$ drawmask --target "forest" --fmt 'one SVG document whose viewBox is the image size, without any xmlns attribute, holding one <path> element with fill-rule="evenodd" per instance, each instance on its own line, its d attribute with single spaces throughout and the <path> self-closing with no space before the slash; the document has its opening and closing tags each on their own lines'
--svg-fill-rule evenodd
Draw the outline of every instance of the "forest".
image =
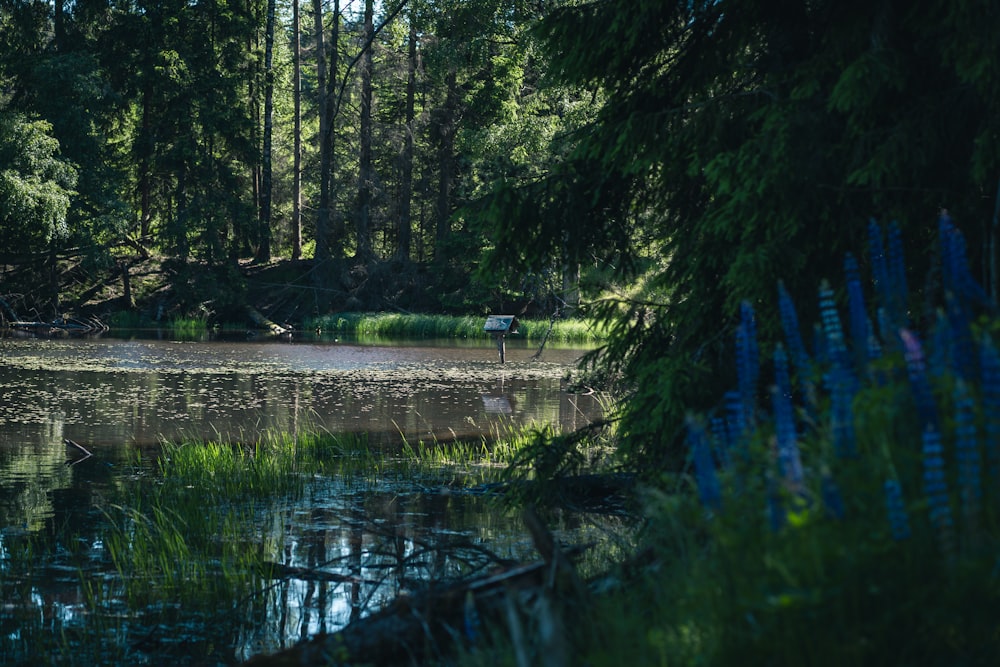
<svg viewBox="0 0 1000 667">
<path fill-rule="evenodd" d="M 655 606 L 661 621 L 634 650 L 643 658 L 732 665 L 739 655 L 779 664 L 835 664 L 985 664 L 986 647 L 997 648 L 995 627 L 962 611 L 950 620 L 927 610 L 941 594 L 943 610 L 970 609 L 963 594 L 994 610 L 1000 597 L 990 549 L 997 543 L 999 372 L 993 346 L 1000 289 L 1000 4 L 967 0 L 781 1 L 551 0 L 0 0 L 0 296 L 13 310 L 44 320 L 76 316 L 237 320 L 250 305 L 280 323 L 347 311 L 533 316 L 585 318 L 606 333 L 586 362 L 591 382 L 614 391 L 613 434 L 617 471 L 637 472 L 650 487 L 644 502 L 655 553 L 670 552 L 679 584 L 623 599 L 632 622 Z M 542 441 L 535 472 L 585 470 L 584 433 Z M 771 556 L 750 579 L 736 575 L 730 549 L 765 551 Z M 802 637 L 824 623 L 841 624 L 848 641 L 807 646 Z M 919 647 L 897 653 L 877 632 L 898 638 L 900 617 L 920 635 Z M 892 595 L 909 603 L 899 617 L 880 612 Z M 919 593 L 913 583 L 940 579 L 954 584 Z M 671 491 L 681 487 L 699 502 L 685 504 Z M 698 629 L 681 612 L 712 620 Z M 659 594 L 679 601 L 667 612 Z"/>
</svg>

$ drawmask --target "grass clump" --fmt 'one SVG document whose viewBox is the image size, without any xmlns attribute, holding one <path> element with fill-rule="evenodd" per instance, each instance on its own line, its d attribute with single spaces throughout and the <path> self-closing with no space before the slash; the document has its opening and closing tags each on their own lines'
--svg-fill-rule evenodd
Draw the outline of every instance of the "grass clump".
<svg viewBox="0 0 1000 667">
<path fill-rule="evenodd" d="M 435 338 L 454 339 L 489 338 L 483 331 L 484 318 L 479 316 L 457 316 L 390 313 L 341 313 L 308 319 L 303 325 L 306 330 L 316 330 L 327 334 L 353 336 L 363 339 L 402 339 L 406 338 L 429 339 Z M 598 342 L 603 339 L 603 333 L 594 325 L 586 320 L 574 319 L 559 319 L 552 322 L 546 319 L 520 320 L 519 333 L 515 335 L 530 340 L 541 340 L 552 327 L 547 339 L 554 342 L 588 344 Z"/>
</svg>

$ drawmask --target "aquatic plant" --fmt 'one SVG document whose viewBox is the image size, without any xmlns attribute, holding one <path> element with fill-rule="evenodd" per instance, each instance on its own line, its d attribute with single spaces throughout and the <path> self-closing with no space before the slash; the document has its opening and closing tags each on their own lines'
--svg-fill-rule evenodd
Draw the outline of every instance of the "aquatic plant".
<svg viewBox="0 0 1000 667">
<path fill-rule="evenodd" d="M 349 336 L 364 340 L 397 339 L 477 339 L 484 338 L 483 330 L 484 318 L 480 316 L 457 316 L 401 313 L 338 313 L 304 320 L 303 328 L 308 331 L 318 331 L 325 335 Z M 529 340 L 540 340 L 547 335 L 550 342 L 586 344 L 598 342 L 605 338 L 605 334 L 593 323 L 583 319 L 519 319 L 519 330 L 517 336 Z"/>
</svg>

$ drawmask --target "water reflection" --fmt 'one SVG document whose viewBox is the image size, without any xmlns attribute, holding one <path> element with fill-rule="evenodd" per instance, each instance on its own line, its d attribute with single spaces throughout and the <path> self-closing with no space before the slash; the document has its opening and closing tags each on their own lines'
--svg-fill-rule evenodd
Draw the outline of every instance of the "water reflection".
<svg viewBox="0 0 1000 667">
<path fill-rule="evenodd" d="M 317 633 L 332 632 L 393 600 L 398 594 L 423 590 L 430 578 L 440 582 L 536 557 L 517 513 L 501 509 L 485 495 L 456 490 L 452 471 L 415 477 L 385 470 L 381 475 L 340 475 L 314 479 L 303 496 L 292 501 L 275 498 L 235 513 L 242 549 L 258 551 L 275 566 L 271 574 L 253 575 L 248 590 L 205 591 L 203 601 L 159 599 L 156 595 L 146 606 L 131 604 L 103 539 L 110 518 L 122 511 L 116 489 L 157 483 L 151 473 L 127 457 L 115 458 L 105 450 L 74 470 L 73 487 L 53 493 L 54 514 L 37 533 L 0 529 L 0 663 L 34 663 L 42 653 L 58 664 L 235 664 L 257 654 L 281 650 Z M 568 542 L 606 541 L 610 530 L 621 530 L 625 524 L 614 517 L 564 516 L 555 533 Z M 221 569 L 222 563 L 202 565 Z"/>
<path fill-rule="evenodd" d="M 277 650 L 319 632 L 330 632 L 432 577 L 451 577 L 529 555 L 531 548 L 517 517 L 495 508 L 484 497 L 450 492 L 449 472 L 441 480 L 392 478 L 312 479 L 304 499 L 247 511 L 246 549 L 262 550 L 281 571 L 221 610 L 201 610 L 160 603 L 138 612 L 126 604 L 122 584 L 103 540 L 122 488 L 158 483 L 136 450 L 169 438 L 253 440 L 268 431 L 297 432 L 319 429 L 363 432 L 396 440 L 487 436 L 509 425 L 551 424 L 570 429 L 582 426 L 601 414 L 596 398 L 565 393 L 563 378 L 581 352 L 577 350 L 549 350 L 541 361 L 529 360 L 534 350 L 511 342 L 503 368 L 496 363 L 493 344 L 379 346 L 303 343 L 182 343 L 165 341 L 0 339 L 0 662 L 32 662 L 41 649 L 48 655 L 72 655 L 78 663 L 160 664 L 167 658 L 182 665 L 190 654 L 227 665 L 263 651 Z M 82 453 L 64 444 L 67 438 L 81 443 L 96 454 L 75 466 Z"/>
<path fill-rule="evenodd" d="M 502 369 L 492 358 L 490 347 L 386 347 L 334 344 L 224 343 L 187 343 L 152 341 L 45 341 L 0 339 L 0 446 L 69 438 L 88 444 L 154 443 L 164 438 L 255 439 L 263 430 L 297 432 L 303 429 L 324 429 L 337 432 L 362 432 L 414 439 L 491 434 L 502 424 L 557 424 L 569 428 L 600 413 L 600 406 L 591 398 L 565 394 L 562 377 L 581 353 L 576 350 L 553 350 L 540 361 L 530 361 L 532 350 L 512 348 Z"/>
</svg>

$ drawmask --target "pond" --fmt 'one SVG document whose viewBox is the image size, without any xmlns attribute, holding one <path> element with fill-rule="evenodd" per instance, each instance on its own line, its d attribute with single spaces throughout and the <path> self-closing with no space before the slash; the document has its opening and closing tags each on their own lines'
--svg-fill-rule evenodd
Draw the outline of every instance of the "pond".
<svg viewBox="0 0 1000 667">
<path fill-rule="evenodd" d="M 491 341 L 378 345 L 335 342 L 186 342 L 133 339 L 44 340 L 9 338 L 0 343 L 0 662 L 67 664 L 235 664 L 256 654 L 277 651 L 317 632 L 332 632 L 429 579 L 446 579 L 532 557 L 532 545 L 517 515 L 486 494 L 469 491 L 498 478 L 494 468 L 471 465 L 418 465 L 393 457 L 394 447 L 467 440 L 484 443 L 514 427 L 543 424 L 574 430 L 601 416 L 601 397 L 567 393 L 565 377 L 584 350 L 547 348 L 539 360 L 525 343 L 508 342 L 507 363 L 499 364 Z M 239 443 L 238 452 L 249 451 L 254 475 L 269 459 L 260 442 L 301 445 L 295 434 L 351 434 L 359 455 L 328 442 L 310 465 L 292 463 L 293 485 L 278 491 L 258 491 L 259 477 L 225 494 L 209 465 L 178 482 L 163 460 L 184 458 L 185 447 L 164 451 L 165 443 L 191 440 Z M 574 541 L 605 537 L 616 518 L 561 514 L 553 517 L 557 534 Z M 286 575 L 261 574 L 261 563 L 282 567 Z"/>
</svg>

